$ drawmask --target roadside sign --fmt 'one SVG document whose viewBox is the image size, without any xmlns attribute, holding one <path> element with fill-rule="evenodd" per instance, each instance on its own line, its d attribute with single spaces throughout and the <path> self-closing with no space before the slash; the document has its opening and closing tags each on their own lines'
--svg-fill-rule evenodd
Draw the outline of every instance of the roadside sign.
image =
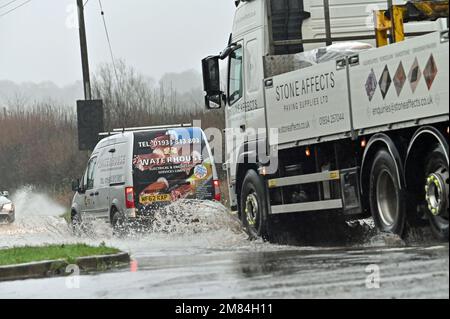
<svg viewBox="0 0 450 319">
<path fill-rule="evenodd" d="M 103 117 L 103 100 L 81 100 L 77 102 L 78 133 L 79 150 L 83 151 L 92 150 L 94 149 L 99 140 L 99 133 L 104 132 Z"/>
</svg>

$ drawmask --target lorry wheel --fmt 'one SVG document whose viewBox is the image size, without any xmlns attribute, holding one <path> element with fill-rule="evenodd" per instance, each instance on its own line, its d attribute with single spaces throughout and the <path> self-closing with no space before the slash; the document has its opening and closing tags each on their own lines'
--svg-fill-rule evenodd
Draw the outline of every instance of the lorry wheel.
<svg viewBox="0 0 450 319">
<path fill-rule="evenodd" d="M 240 206 L 241 212 L 241 219 L 244 226 L 251 239 L 263 238 L 265 240 L 270 240 L 269 223 L 268 209 L 266 195 L 264 180 L 253 170 L 249 170 L 245 177 L 242 185 Z"/>
<path fill-rule="evenodd" d="M 406 218 L 406 206 L 405 195 L 401 188 L 401 182 L 398 176 L 395 162 L 391 155 L 384 149 L 379 151 L 375 157 L 371 171 L 370 184 L 370 206 L 373 218 L 378 229 L 384 232 L 392 233 L 397 235 L 402 236 L 405 228 Z"/>
<path fill-rule="evenodd" d="M 425 169 L 425 198 L 427 205 L 426 212 L 434 235 L 441 240 L 449 240 L 449 166 L 443 149 L 439 146 L 431 153 L 427 159 Z"/>
<path fill-rule="evenodd" d="M 113 231 L 113 235 L 118 237 L 122 237 L 126 235 L 126 222 L 125 218 L 122 213 L 120 213 L 117 209 L 113 208 L 111 213 L 112 219 L 111 217 L 111 222 Z"/>
</svg>

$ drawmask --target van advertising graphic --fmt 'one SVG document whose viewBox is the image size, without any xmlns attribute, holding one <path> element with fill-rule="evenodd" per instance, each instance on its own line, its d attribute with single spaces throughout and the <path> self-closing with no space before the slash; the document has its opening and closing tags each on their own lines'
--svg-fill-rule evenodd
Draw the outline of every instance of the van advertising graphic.
<svg viewBox="0 0 450 319">
<path fill-rule="evenodd" d="M 214 198 L 213 172 L 213 165 L 202 134 L 201 129 L 189 128 L 182 128 L 150 132 L 138 132 L 134 134 L 133 176 L 136 194 L 135 198 L 137 206 L 141 211 L 145 212 L 158 206 L 171 203 L 181 199 L 187 199 L 210 200 Z"/>
</svg>

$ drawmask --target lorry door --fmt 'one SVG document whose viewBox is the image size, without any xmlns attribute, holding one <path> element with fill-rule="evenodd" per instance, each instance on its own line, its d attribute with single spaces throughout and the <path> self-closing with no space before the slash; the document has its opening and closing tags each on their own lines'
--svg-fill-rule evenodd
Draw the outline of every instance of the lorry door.
<svg viewBox="0 0 450 319">
<path fill-rule="evenodd" d="M 262 60 L 262 43 L 263 33 L 262 29 L 258 29 L 247 34 L 244 39 L 245 43 L 244 50 L 244 81 L 245 85 L 244 94 L 244 107 L 246 119 L 246 135 L 249 141 L 257 140 L 258 129 L 265 128 L 264 98 L 262 85 L 264 76 Z"/>
<path fill-rule="evenodd" d="M 236 42 L 242 46 L 242 47 L 236 50 L 230 55 L 228 64 L 227 95 L 226 126 L 226 140 L 227 166 L 232 177 L 236 176 L 236 165 L 239 154 L 239 149 L 244 142 L 244 134 L 246 130 L 246 117 L 245 106 L 244 83 L 244 40 Z"/>
</svg>

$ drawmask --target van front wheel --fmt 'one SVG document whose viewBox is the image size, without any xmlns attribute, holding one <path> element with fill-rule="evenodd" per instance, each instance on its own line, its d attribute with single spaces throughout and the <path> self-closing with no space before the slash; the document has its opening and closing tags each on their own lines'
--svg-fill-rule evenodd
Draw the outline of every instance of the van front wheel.
<svg viewBox="0 0 450 319">
<path fill-rule="evenodd" d="M 71 221 L 72 231 L 74 235 L 79 237 L 86 233 L 87 231 L 87 226 L 82 219 L 80 213 L 73 211 L 71 214 Z"/>
<path fill-rule="evenodd" d="M 126 220 L 122 213 L 121 213 L 115 208 L 113 208 L 111 214 L 111 222 L 114 236 L 123 237 L 126 233 Z"/>
<path fill-rule="evenodd" d="M 270 235 L 268 210 L 264 180 L 253 169 L 247 172 L 242 185 L 240 203 L 241 217 L 242 223 L 251 239 L 263 238 L 265 240 L 270 240 Z"/>
</svg>

